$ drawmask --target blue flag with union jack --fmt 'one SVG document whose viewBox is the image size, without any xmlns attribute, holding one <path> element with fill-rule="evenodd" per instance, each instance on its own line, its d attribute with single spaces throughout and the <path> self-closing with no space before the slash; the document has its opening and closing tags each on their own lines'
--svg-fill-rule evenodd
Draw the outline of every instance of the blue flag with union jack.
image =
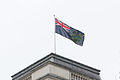
<svg viewBox="0 0 120 80">
<path fill-rule="evenodd" d="M 69 26 L 56 18 L 55 19 L 55 25 L 56 29 L 55 27 L 56 34 L 57 33 L 71 40 L 75 43 L 81 46 L 83 46 L 84 38 L 85 34 L 84 36 L 84 33 Z"/>
</svg>

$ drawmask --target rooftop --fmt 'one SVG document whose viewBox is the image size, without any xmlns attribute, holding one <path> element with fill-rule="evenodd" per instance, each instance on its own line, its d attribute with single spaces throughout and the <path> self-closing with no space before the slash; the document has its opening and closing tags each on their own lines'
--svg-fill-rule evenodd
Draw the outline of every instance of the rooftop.
<svg viewBox="0 0 120 80">
<path fill-rule="evenodd" d="M 81 63 L 75 61 L 64 57 L 53 53 L 50 54 L 43 58 L 37 61 L 24 69 L 15 74 L 11 76 L 13 80 L 14 80 L 24 75 L 26 75 L 31 72 L 38 68 L 38 67 L 43 66 L 43 65 L 48 63 L 48 62 L 61 66 L 76 72 L 80 73 L 84 75 L 86 75 L 90 77 L 94 78 L 98 80 L 101 80 L 99 74 L 100 74 L 100 70 L 96 69 Z"/>
</svg>

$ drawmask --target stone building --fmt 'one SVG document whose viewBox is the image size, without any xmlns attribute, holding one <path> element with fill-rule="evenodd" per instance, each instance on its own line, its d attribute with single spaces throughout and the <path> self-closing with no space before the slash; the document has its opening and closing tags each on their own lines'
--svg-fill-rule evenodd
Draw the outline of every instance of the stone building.
<svg viewBox="0 0 120 80">
<path fill-rule="evenodd" d="M 17 73 L 12 76 L 11 75 L 12 79 L 13 80 L 101 80 L 100 76 L 99 76 L 100 74 L 100 70 L 98 70 L 89 66 L 82 64 L 67 58 L 61 56 L 53 53 L 52 53 L 50 54 L 45 57 L 34 63 Z"/>
</svg>

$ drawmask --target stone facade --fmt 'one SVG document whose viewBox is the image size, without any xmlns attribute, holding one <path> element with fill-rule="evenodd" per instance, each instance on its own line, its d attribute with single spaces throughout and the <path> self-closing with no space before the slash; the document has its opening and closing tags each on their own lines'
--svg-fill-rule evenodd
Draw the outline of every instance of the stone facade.
<svg viewBox="0 0 120 80">
<path fill-rule="evenodd" d="M 52 54 L 49 55 L 40 60 L 29 66 L 23 70 L 19 72 L 12 76 L 12 80 L 101 80 L 99 74 L 99 73 L 101 71 L 96 69 L 85 65 L 74 61 L 63 57 L 52 53 Z"/>
</svg>

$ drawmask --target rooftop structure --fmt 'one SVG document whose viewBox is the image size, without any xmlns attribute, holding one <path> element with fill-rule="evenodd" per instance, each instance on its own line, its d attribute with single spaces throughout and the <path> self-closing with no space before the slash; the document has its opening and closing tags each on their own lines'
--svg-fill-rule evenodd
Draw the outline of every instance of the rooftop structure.
<svg viewBox="0 0 120 80">
<path fill-rule="evenodd" d="M 101 80 L 100 75 L 99 77 L 100 71 L 101 70 L 96 69 L 91 67 L 75 61 L 64 57 L 53 53 L 50 54 L 34 63 L 17 73 L 11 76 L 12 78 L 12 80 L 42 80 L 40 79 L 45 80 L 45 79 L 54 80 L 52 79 L 56 80 L 60 79 L 65 80 Z"/>
</svg>

